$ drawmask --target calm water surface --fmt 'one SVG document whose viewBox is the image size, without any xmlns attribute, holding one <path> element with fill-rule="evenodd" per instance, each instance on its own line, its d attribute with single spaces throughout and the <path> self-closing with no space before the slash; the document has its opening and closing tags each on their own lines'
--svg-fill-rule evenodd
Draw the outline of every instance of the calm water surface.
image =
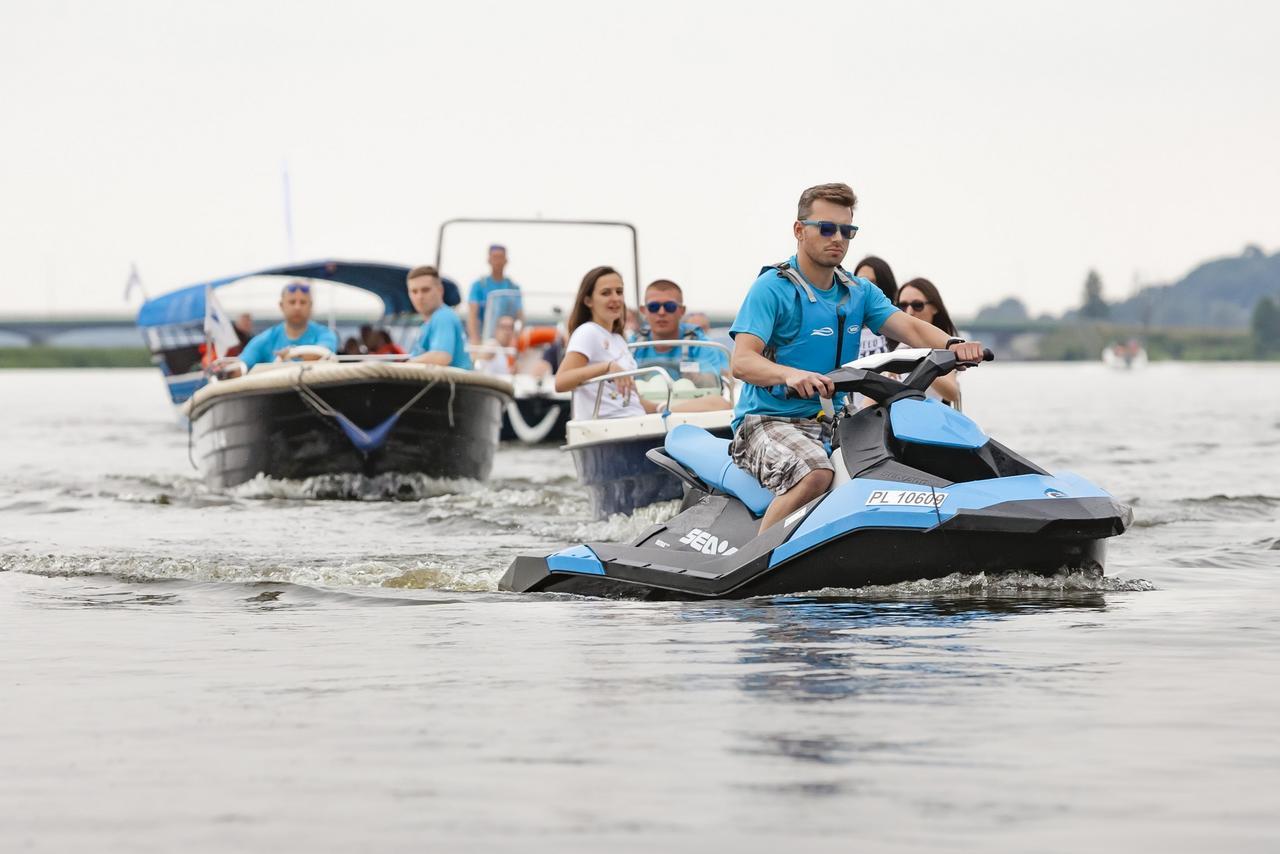
<svg viewBox="0 0 1280 854">
<path fill-rule="evenodd" d="M 967 410 L 999 439 L 1051 469 L 1077 470 L 1135 506 L 1136 528 L 1112 543 L 1106 581 L 955 578 L 937 583 L 735 603 L 643 604 L 496 593 L 496 581 L 515 554 L 590 539 L 624 539 L 673 508 L 589 523 L 569 459 L 553 448 L 503 447 L 489 484 L 421 480 L 253 482 L 226 494 L 204 490 L 187 461 L 186 433 L 174 427 L 159 378 L 151 371 L 0 372 L 0 766 L 0 846 L 4 851 L 451 850 L 805 850 L 1277 851 L 1280 835 L 1280 366 L 1157 365 L 1129 374 L 1091 366 L 993 365 L 965 374 Z"/>
</svg>

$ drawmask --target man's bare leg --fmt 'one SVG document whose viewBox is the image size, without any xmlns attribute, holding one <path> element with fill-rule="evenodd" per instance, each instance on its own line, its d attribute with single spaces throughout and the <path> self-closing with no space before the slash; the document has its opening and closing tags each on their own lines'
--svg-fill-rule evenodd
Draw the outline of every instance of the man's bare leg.
<svg viewBox="0 0 1280 854">
<path fill-rule="evenodd" d="M 784 519 L 793 512 L 828 491 L 833 479 L 833 471 L 825 469 L 819 469 L 808 473 L 788 491 L 774 498 L 763 518 L 758 533 L 762 533 L 768 528 Z"/>
</svg>

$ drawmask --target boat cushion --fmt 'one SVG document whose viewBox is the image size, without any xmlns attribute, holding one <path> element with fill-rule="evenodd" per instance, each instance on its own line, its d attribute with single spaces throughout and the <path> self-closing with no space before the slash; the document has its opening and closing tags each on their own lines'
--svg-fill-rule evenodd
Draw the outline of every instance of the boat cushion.
<svg viewBox="0 0 1280 854">
<path fill-rule="evenodd" d="M 669 455 L 694 473 L 705 483 L 715 489 L 738 498 L 757 516 L 763 515 L 774 497 L 770 491 L 761 486 L 755 478 L 735 465 L 729 455 L 730 440 L 717 438 L 703 428 L 687 424 L 679 424 L 666 435 L 665 449 Z"/>
</svg>

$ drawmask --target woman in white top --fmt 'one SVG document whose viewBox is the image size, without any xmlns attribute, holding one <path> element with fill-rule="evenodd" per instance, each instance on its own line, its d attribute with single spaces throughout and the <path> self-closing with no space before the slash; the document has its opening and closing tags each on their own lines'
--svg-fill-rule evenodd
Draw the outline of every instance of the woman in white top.
<svg viewBox="0 0 1280 854">
<path fill-rule="evenodd" d="M 603 266 L 592 269 L 584 276 L 567 323 L 569 337 L 565 355 L 555 375 L 555 387 L 558 392 L 573 390 L 572 417 L 576 419 L 590 419 L 596 411 L 596 402 L 599 395 L 598 418 L 613 418 L 635 416 L 660 411 L 661 404 L 643 399 L 639 394 L 631 377 L 623 377 L 601 383 L 584 384 L 593 379 L 609 374 L 636 369 L 637 365 L 623 337 L 626 313 L 623 279 L 612 267 Z M 728 408 L 729 404 L 719 395 L 672 403 L 671 410 L 694 411 Z"/>
</svg>

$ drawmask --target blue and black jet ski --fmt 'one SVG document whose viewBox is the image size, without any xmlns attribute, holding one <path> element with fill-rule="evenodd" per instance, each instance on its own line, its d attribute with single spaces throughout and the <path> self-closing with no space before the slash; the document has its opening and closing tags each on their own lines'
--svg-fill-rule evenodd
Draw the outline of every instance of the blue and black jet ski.
<svg viewBox="0 0 1280 854">
<path fill-rule="evenodd" d="M 1070 473 L 1052 474 L 988 437 L 972 419 L 924 394 L 932 381 L 956 369 L 955 355 L 947 350 L 914 349 L 874 355 L 847 364 L 828 374 L 838 391 L 863 393 L 877 404 L 838 418 L 830 457 L 836 471 L 832 489 L 761 534 L 756 531 L 773 495 L 729 459 L 728 442 L 691 425 L 679 425 L 668 434 L 663 447 L 649 451 L 649 460 L 680 478 L 686 489 L 682 512 L 628 544 L 587 543 L 542 556 L 518 556 L 500 581 L 500 589 L 521 592 L 553 592 L 649 599 L 735 598 L 887 584 L 965 573 L 1103 571 L 1106 539 L 1123 533 L 1133 520 L 1131 510 L 1082 477 Z"/>
</svg>

